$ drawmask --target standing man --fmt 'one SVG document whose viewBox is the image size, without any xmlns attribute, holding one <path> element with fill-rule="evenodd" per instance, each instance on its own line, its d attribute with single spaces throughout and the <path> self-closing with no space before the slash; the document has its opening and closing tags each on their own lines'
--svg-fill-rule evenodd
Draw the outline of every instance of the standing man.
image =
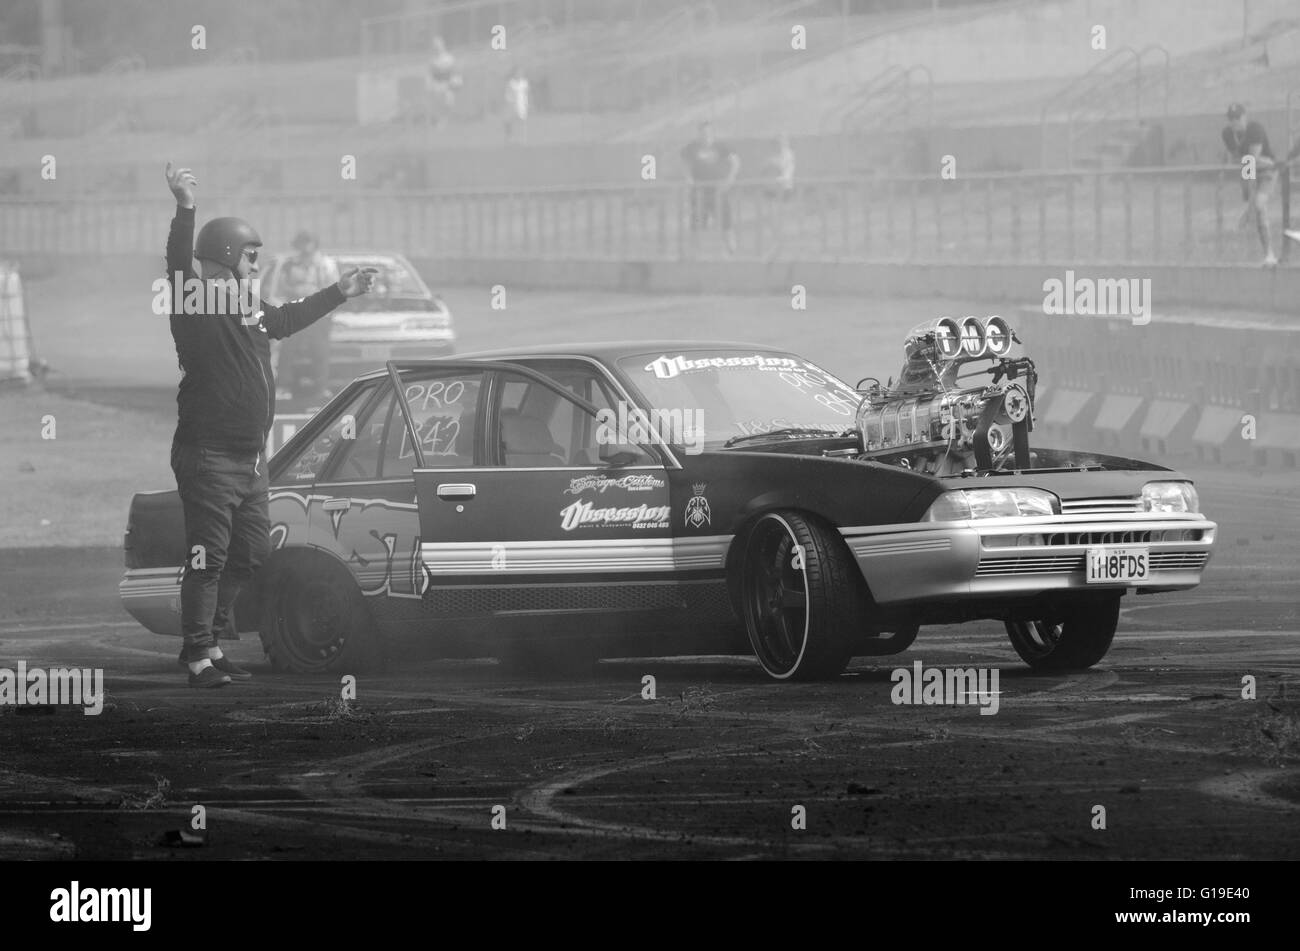
<svg viewBox="0 0 1300 951">
<path fill-rule="evenodd" d="M 728 254 L 734 254 L 736 247 L 729 193 L 737 178 L 741 163 L 739 155 L 728 145 L 715 139 L 710 121 L 700 123 L 698 137 L 681 149 L 681 154 L 690 184 L 690 225 L 693 232 L 702 231 L 716 217 L 723 232 L 725 246 Z"/>
<path fill-rule="evenodd" d="M 507 79 L 504 96 L 506 105 L 505 120 L 505 138 L 508 143 L 512 137 L 514 124 L 518 122 L 521 140 L 526 139 L 526 128 L 530 105 L 530 83 L 519 66 L 515 66 Z"/>
<path fill-rule="evenodd" d="M 218 643 L 231 621 L 231 608 L 241 588 L 269 552 L 268 479 L 263 451 L 274 416 L 275 392 L 270 363 L 270 342 L 303 329 L 350 298 L 368 292 L 373 275 L 354 268 L 330 286 L 304 299 L 273 308 L 257 294 L 258 255 L 262 240 L 245 220 L 226 217 L 207 221 L 194 241 L 196 179 L 189 168 L 174 169 L 169 161 L 165 169 L 168 185 L 178 204 L 167 239 L 167 279 L 173 283 L 173 300 L 185 300 L 180 312 L 169 317 L 182 375 L 177 396 L 179 417 L 170 457 L 184 511 L 187 557 L 180 595 L 184 643 L 179 662 L 188 667 L 190 686 L 217 687 L 252 676 L 225 657 Z"/>
<path fill-rule="evenodd" d="M 302 299 L 337 282 L 339 275 L 336 262 L 319 251 L 319 242 L 313 234 L 304 230 L 295 237 L 292 246 L 297 253 L 285 262 L 282 280 L 287 299 L 292 300 Z M 303 333 L 303 348 L 308 352 L 311 386 L 315 389 L 312 395 L 325 401 L 331 394 L 329 388 L 330 340 L 331 321 L 323 320 L 314 324 Z M 287 384 L 295 390 L 295 396 L 304 395 L 296 392 L 296 380 L 290 379 Z M 296 343 L 290 351 L 299 350 Z M 290 367 L 298 361 L 290 361 Z"/>
<path fill-rule="evenodd" d="M 788 135 L 782 131 L 776 141 L 776 151 L 765 161 L 765 167 L 774 169 L 775 175 L 772 184 L 766 189 L 769 199 L 765 213 L 771 217 L 772 243 L 766 255 L 767 260 L 773 259 L 782 249 L 785 229 L 785 217 L 791 213 L 788 205 L 795 192 L 795 178 L 796 160 Z"/>
<path fill-rule="evenodd" d="M 446 47 L 441 35 L 433 38 L 433 53 L 426 72 L 426 86 L 431 95 L 430 105 L 433 128 L 440 128 L 454 108 L 456 93 L 463 81 L 456 67 L 456 59 Z"/>
<path fill-rule="evenodd" d="M 1227 112 L 1228 124 L 1222 131 L 1222 139 L 1227 150 L 1240 167 L 1241 160 L 1248 155 L 1255 156 L 1256 168 L 1254 181 L 1242 179 L 1242 195 L 1247 204 L 1240 218 L 1242 225 L 1252 213 L 1255 218 L 1258 235 L 1266 253 L 1264 266 L 1275 266 L 1278 262 L 1272 246 L 1268 204 L 1278 178 L 1278 172 L 1266 132 L 1258 121 L 1249 120 L 1245 107 L 1239 103 L 1232 103 Z"/>
</svg>

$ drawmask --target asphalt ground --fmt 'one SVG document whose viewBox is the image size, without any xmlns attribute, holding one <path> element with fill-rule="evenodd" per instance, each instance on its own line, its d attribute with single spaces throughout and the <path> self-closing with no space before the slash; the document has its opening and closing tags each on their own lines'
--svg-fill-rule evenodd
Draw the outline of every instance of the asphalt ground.
<svg viewBox="0 0 1300 951">
<path fill-rule="evenodd" d="M 1196 471 L 1206 512 L 1222 524 L 1219 547 L 1200 588 L 1188 593 L 1127 599 L 1115 645 L 1100 665 L 1082 674 L 1031 675 L 995 622 L 923 629 L 911 650 L 889 658 L 860 658 L 834 683 L 800 685 L 769 682 L 751 658 L 729 657 L 604 660 L 591 676 L 552 679 L 515 673 L 490 659 L 439 660 L 435 640 L 407 646 L 385 672 L 358 677 L 355 700 L 343 701 L 340 678 L 274 674 L 254 636 L 231 645 L 230 655 L 254 673 L 253 681 L 206 692 L 189 688 L 176 659 L 179 642 L 143 631 L 116 603 L 122 556 L 116 549 L 11 549 L 0 553 L 7 594 L 0 616 L 0 666 L 103 668 L 106 700 L 99 716 L 74 707 L 0 708 L 0 857 L 153 858 L 361 858 L 850 858 L 1248 859 L 1300 857 L 1297 821 L 1300 804 L 1300 706 L 1297 702 L 1296 486 L 1277 476 Z M 997 713 L 981 715 L 979 705 L 896 705 L 891 671 L 923 666 L 988 668 L 1000 674 Z M 167 832 L 186 825 L 196 804 L 207 809 L 208 842 L 190 850 L 162 845 Z M 1245 676 L 1256 678 L 1256 700 L 1242 699 Z M 1097 805 L 1106 809 L 1106 829 L 1093 828 Z M 791 828 L 799 805 L 806 811 L 806 829 Z M 655 677 L 655 700 L 645 698 L 645 676 Z"/>
</svg>

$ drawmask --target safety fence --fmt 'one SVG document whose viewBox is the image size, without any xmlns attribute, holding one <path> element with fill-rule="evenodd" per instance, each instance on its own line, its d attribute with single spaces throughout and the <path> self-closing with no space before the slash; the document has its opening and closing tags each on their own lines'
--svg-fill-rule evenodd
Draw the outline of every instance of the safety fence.
<svg viewBox="0 0 1300 951">
<path fill-rule="evenodd" d="M 1044 385 L 1038 409 L 1039 427 L 1047 438 L 1122 451 L 1193 456 L 1210 461 L 1234 461 L 1295 467 L 1300 447 L 1300 326 L 1224 320 L 1214 324 L 1158 320 L 1145 324 L 1098 317 L 1048 315 L 1024 311 L 1012 319 L 1035 361 Z"/>
<path fill-rule="evenodd" d="M 325 247 L 383 247 L 415 256 L 443 258 L 517 258 L 662 261 L 721 257 L 729 252 L 722 225 L 734 232 L 732 255 L 741 259 L 901 261 L 928 263 L 1085 263 L 1180 264 L 1258 262 L 1263 258 L 1237 167 L 1189 165 L 1175 168 L 962 174 L 950 181 L 936 175 L 803 181 L 787 195 L 762 182 L 739 182 L 727 190 L 653 181 L 624 186 L 389 192 L 338 189 L 326 194 L 257 193 L 204 197 L 202 215 L 236 214 L 252 219 L 271 244 L 281 245 L 302 227 L 318 232 Z M 107 196 L 90 199 L 0 198 L 0 250 L 12 253 L 156 253 L 165 242 L 167 202 Z M 1290 179 L 1285 167 L 1274 184 L 1269 211 L 1275 246 L 1286 251 L 1281 232 L 1289 216 Z"/>
</svg>

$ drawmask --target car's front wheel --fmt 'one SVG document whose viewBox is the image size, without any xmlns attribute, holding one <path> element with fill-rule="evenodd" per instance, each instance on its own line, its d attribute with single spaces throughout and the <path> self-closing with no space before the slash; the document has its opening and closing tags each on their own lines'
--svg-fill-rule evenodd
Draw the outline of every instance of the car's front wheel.
<svg viewBox="0 0 1300 951">
<path fill-rule="evenodd" d="M 381 666 L 382 652 L 364 597 L 350 573 L 339 564 L 319 559 L 310 559 L 280 565 L 269 581 L 263 603 L 262 642 L 274 670 L 299 673 L 358 672 Z"/>
<path fill-rule="evenodd" d="M 777 680 L 806 680 L 830 678 L 842 673 L 853 653 L 854 640 L 861 624 L 861 582 L 852 575 L 856 570 L 841 539 L 830 527 L 798 513 L 786 511 L 763 514 L 749 530 L 740 571 L 741 605 L 750 643 L 762 668 Z"/>
<path fill-rule="evenodd" d="M 1047 671 L 1079 670 L 1088 668 L 1099 662 L 1109 650 L 1117 627 L 1121 594 L 1088 598 L 1060 606 L 1047 617 L 1031 621 L 1007 621 L 1005 626 L 1014 649 L 1032 669 Z"/>
</svg>

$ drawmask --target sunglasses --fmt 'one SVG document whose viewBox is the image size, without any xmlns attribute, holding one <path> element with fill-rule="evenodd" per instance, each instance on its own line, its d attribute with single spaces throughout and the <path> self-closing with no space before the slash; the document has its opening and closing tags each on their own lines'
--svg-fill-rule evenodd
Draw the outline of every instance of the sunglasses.
<svg viewBox="0 0 1300 951">
<path fill-rule="evenodd" d="M 245 248 L 242 252 L 243 256 L 247 258 L 250 263 L 256 263 L 258 258 L 259 250 L 255 248 L 251 250 Z"/>
</svg>

